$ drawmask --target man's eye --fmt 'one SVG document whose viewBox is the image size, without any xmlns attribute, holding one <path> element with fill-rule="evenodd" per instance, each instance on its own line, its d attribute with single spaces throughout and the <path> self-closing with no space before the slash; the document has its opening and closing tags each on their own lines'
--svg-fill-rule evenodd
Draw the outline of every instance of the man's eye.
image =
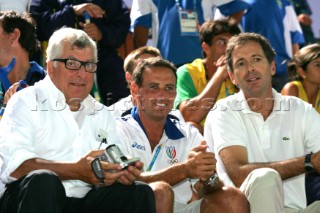
<svg viewBox="0 0 320 213">
<path fill-rule="evenodd" d="M 154 85 L 150 85 L 149 88 L 154 90 L 160 88 L 158 86 Z"/>
<path fill-rule="evenodd" d="M 236 67 L 241 67 L 245 66 L 245 62 L 243 60 L 242 62 L 238 62 L 236 65 Z"/>
<path fill-rule="evenodd" d="M 165 88 L 167 89 L 165 90 L 169 91 L 173 91 L 175 88 L 173 86 L 169 86 Z"/>
<path fill-rule="evenodd" d="M 67 62 L 68 66 L 73 66 L 74 68 L 75 64 L 75 61 L 71 60 L 68 60 Z"/>
<path fill-rule="evenodd" d="M 318 68 L 320 67 L 320 63 L 315 63 L 314 66 Z"/>
<path fill-rule="evenodd" d="M 258 62 L 262 61 L 262 59 L 257 57 L 258 58 L 253 58 L 253 62 Z"/>
</svg>

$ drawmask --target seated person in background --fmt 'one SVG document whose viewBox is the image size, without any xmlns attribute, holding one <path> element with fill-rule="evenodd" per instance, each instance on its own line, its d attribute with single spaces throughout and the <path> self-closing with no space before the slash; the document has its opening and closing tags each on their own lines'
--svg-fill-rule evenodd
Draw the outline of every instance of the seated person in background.
<svg viewBox="0 0 320 213">
<path fill-rule="evenodd" d="M 44 78 L 46 74 L 43 68 L 39 66 L 36 62 L 30 60 L 38 47 L 35 33 L 36 29 L 31 17 L 28 13 L 17 13 L 13 11 L 0 11 L 0 36 L 1 40 L 0 51 L 0 107 L 7 102 L 16 91 L 27 85 L 32 85 L 36 82 Z M 20 82 L 22 80 L 25 82 Z"/>
<path fill-rule="evenodd" d="M 128 83 L 129 87 L 132 82 L 132 74 L 135 68 L 138 64 L 140 62 L 145 59 L 155 57 L 162 57 L 160 52 L 157 48 L 150 46 L 143 46 L 131 52 L 126 58 L 124 62 L 124 67 L 126 79 Z M 120 100 L 114 104 L 108 107 L 108 109 L 115 118 L 120 117 L 136 105 L 136 104 L 132 96 L 133 95 L 130 95 Z M 176 116 L 181 122 L 184 121 L 183 117 L 180 112 L 181 111 L 173 109 L 170 113 L 172 115 Z"/>
<path fill-rule="evenodd" d="M 316 42 L 316 39 L 314 35 L 312 27 L 312 23 L 313 21 L 311 17 L 312 15 L 312 11 L 307 0 L 291 0 L 293 6 L 297 16 L 298 20 L 299 23 L 302 29 L 305 40 L 305 44 L 312 44 Z"/>
<path fill-rule="evenodd" d="M 296 53 L 292 61 L 289 66 L 289 71 L 294 81 L 287 83 L 281 92 L 282 95 L 286 95 L 295 96 L 309 103 L 320 113 L 320 44 L 314 44 L 306 46 Z"/>
<path fill-rule="evenodd" d="M 225 187 L 221 181 L 212 181 L 206 182 L 211 175 L 215 174 L 215 167 L 216 161 L 213 153 L 207 151 L 210 144 L 207 145 L 202 136 L 196 128 L 168 116 L 172 108 L 176 94 L 176 69 L 172 63 L 158 57 L 147 59 L 141 62 L 134 71 L 131 86 L 132 94 L 138 106 L 131 110 L 130 114 L 117 119 L 117 132 L 120 138 L 123 151 L 132 156 L 139 156 L 144 164 L 144 170 L 139 177 L 139 180 L 149 183 L 156 181 L 165 181 L 173 187 L 175 199 L 174 212 L 179 212 L 183 213 L 192 212 L 235 212 L 240 213 L 245 212 L 249 212 L 249 207 L 248 202 L 244 195 L 237 189 L 232 187 Z"/>
<path fill-rule="evenodd" d="M 318 201 L 306 207 L 305 180 L 305 174 L 314 171 L 320 172 L 320 136 L 319 132 L 320 116 L 312 106 L 295 97 L 281 95 L 272 88 L 272 75 L 276 73 L 275 54 L 268 40 L 259 34 L 251 33 L 243 33 L 230 39 L 226 51 L 226 60 L 228 64 L 229 75 L 235 85 L 239 86 L 240 92 L 234 95 L 218 101 L 215 108 L 208 114 L 204 130 L 204 136 L 208 144 L 214 144 L 214 150 L 217 161 L 217 172 L 226 185 L 239 187 L 246 195 L 250 203 L 251 211 L 260 213 L 281 212 L 314 212 L 319 212 L 320 202 Z"/>
<path fill-rule="evenodd" d="M 126 80 L 128 84 L 129 88 L 132 81 L 132 74 L 134 70 L 134 69 L 140 61 L 147 58 L 156 57 L 162 57 L 160 52 L 157 48 L 150 46 L 143 46 L 129 53 L 127 57 L 125 58 L 124 63 L 124 68 Z M 108 109 L 114 117 L 121 117 L 123 113 L 135 106 L 131 93 L 130 95 L 120 100 L 114 104 L 108 107 Z"/>
<path fill-rule="evenodd" d="M 207 115 L 216 101 L 229 95 L 234 94 L 237 90 L 230 80 L 226 69 L 224 56 L 227 43 L 232 36 L 240 33 L 240 30 L 234 21 L 224 19 L 222 20 L 208 21 L 203 24 L 200 29 L 200 39 L 204 57 L 204 59 L 197 59 L 190 64 L 186 64 L 179 68 L 178 67 L 177 74 L 178 78 L 177 83 L 177 97 L 175 103 L 175 107 L 179 109 L 185 120 L 187 122 L 199 129 L 200 132 L 203 133 L 203 126 Z"/>
<path fill-rule="evenodd" d="M 42 43 L 44 50 L 47 41 L 54 31 L 64 26 L 80 29 L 83 29 L 98 45 L 98 53 L 99 59 L 96 74 L 96 79 L 98 88 L 102 103 L 109 106 L 130 94 L 127 87 L 123 70 L 123 61 L 117 50 L 124 42 L 128 32 L 130 24 L 129 12 L 123 1 L 119 0 L 34 0 L 30 0 L 30 13 L 37 23 L 37 34 L 38 38 Z"/>
<path fill-rule="evenodd" d="M 309 103 L 320 113 L 320 44 L 313 44 L 303 47 L 300 51 L 296 53 L 291 63 L 289 63 L 289 72 L 292 76 L 295 81 L 290 82 L 285 85 L 281 92 L 282 95 L 288 95 L 295 96 Z M 320 177 L 318 173 L 311 173 L 306 176 L 306 188 L 307 204 L 310 204 L 315 201 L 320 199 Z"/>
<path fill-rule="evenodd" d="M 198 27 L 204 23 L 213 11 L 212 8 L 214 6 L 220 9 L 222 14 L 236 19 L 240 21 L 244 11 L 249 8 L 249 4 L 241 0 L 156 0 L 133 0 L 130 14 L 131 20 L 131 28 L 133 31 L 134 39 L 136 47 L 138 47 L 146 45 L 149 37 L 149 29 L 151 29 L 152 35 L 152 45 L 159 49 L 163 57 L 173 63 L 178 67 L 184 64 L 189 63 L 196 59 L 201 57 L 202 50 L 199 41 Z"/>
<path fill-rule="evenodd" d="M 137 213 L 146 212 L 155 212 L 154 194 L 149 186 L 143 183 L 135 182 L 140 173 L 143 166 L 142 162 L 137 162 L 123 171 L 120 165 L 101 161 L 101 167 L 104 171 L 102 177 L 97 176 L 92 167 L 92 162 L 95 157 L 102 154 L 104 150 L 97 150 L 105 147 L 108 142 L 115 143 L 118 139 L 115 130 L 114 119 L 103 105 L 95 101 L 89 94 L 93 83 L 94 73 L 97 67 L 97 50 L 96 43 L 83 31 L 70 28 L 64 28 L 55 32 L 50 39 L 47 50 L 47 66 L 48 74 L 45 79 L 32 86 L 21 91 L 12 97 L 8 103 L 5 113 L 0 123 L 0 155 L 2 163 L 0 177 L 2 182 L 6 183 L 5 191 L 0 197 L 0 212 L 28 212 L 32 213 L 57 212 L 133 212 Z"/>
</svg>

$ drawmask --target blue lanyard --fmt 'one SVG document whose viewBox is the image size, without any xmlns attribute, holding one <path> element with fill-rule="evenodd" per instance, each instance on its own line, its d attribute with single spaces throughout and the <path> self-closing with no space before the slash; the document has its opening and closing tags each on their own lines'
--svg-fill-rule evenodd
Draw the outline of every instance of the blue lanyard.
<svg viewBox="0 0 320 213">
<path fill-rule="evenodd" d="M 146 171 L 151 171 L 152 168 L 159 154 L 163 144 L 162 144 L 158 146 L 154 155 L 151 162 Z"/>
</svg>

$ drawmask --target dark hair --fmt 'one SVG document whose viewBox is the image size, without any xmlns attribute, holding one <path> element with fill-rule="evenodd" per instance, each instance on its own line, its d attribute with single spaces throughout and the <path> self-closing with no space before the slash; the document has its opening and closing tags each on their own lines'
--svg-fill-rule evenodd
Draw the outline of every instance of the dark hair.
<svg viewBox="0 0 320 213">
<path fill-rule="evenodd" d="M 242 46 L 251 41 L 258 43 L 261 47 L 269 63 L 270 63 L 275 60 L 274 59 L 276 54 L 274 50 L 267 39 L 261 35 L 256 33 L 241 33 L 238 35 L 236 35 L 232 37 L 229 41 L 227 45 L 226 52 L 226 59 L 229 71 L 233 72 L 233 68 L 232 53 L 235 47 L 237 47 Z"/>
<path fill-rule="evenodd" d="M 156 57 L 154 58 L 149 58 L 142 61 L 137 66 L 134 70 L 132 77 L 133 77 L 133 81 L 140 87 L 142 86 L 143 82 L 143 75 L 144 71 L 148 68 L 160 67 L 165 68 L 171 69 L 177 81 L 176 68 L 173 64 L 166 60 L 160 57 Z"/>
<path fill-rule="evenodd" d="M 212 44 L 212 40 L 215 36 L 220 35 L 225 33 L 229 33 L 232 35 L 236 35 L 240 33 L 241 33 L 241 31 L 238 26 L 234 19 L 220 19 L 216 20 L 209 20 L 204 23 L 203 24 L 200 29 L 200 43 L 204 42 L 207 43 L 210 47 Z M 206 55 L 204 51 L 203 53 L 206 58 Z"/>
<path fill-rule="evenodd" d="M 301 69 L 306 72 L 307 71 L 307 67 L 311 61 L 312 61 L 320 57 L 320 44 L 310 44 L 312 45 L 308 45 L 299 50 L 294 56 L 292 60 L 288 63 L 288 71 L 290 75 L 290 77 L 294 80 L 298 80 L 302 81 L 303 79 L 302 77 L 297 74 L 297 68 L 299 67 L 303 68 Z"/>
<path fill-rule="evenodd" d="M 29 58 L 36 52 L 39 46 L 39 44 L 36 38 L 36 32 L 35 23 L 28 12 L 20 13 L 18 13 L 14 11 L 0 11 L 0 23 L 3 29 L 4 33 L 8 34 L 12 33 L 15 29 L 19 29 L 21 33 L 20 32 L 20 37 L 18 41 L 23 49 L 25 49 L 29 54 Z"/>
<path fill-rule="evenodd" d="M 128 72 L 131 74 L 133 73 L 134 69 L 137 65 L 137 62 L 141 56 L 141 55 L 145 54 L 149 54 L 154 56 L 155 57 L 162 57 L 161 53 L 160 52 L 156 47 L 148 46 L 143 46 L 129 53 L 129 55 L 125 58 L 124 63 L 124 71 Z"/>
</svg>

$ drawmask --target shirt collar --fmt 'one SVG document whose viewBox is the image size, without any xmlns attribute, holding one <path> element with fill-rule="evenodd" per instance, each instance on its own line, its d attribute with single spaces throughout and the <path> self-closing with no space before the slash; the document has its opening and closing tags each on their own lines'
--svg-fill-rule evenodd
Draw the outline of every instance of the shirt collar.
<svg viewBox="0 0 320 213">
<path fill-rule="evenodd" d="M 281 95 L 274 89 L 272 89 L 272 96 L 274 101 L 273 112 L 274 113 L 278 114 L 282 114 L 285 113 L 286 110 L 289 109 L 289 102 Z M 236 100 L 237 103 L 241 103 L 242 107 L 243 113 L 255 113 L 250 108 L 247 102 L 243 92 L 241 89 Z"/>
<path fill-rule="evenodd" d="M 177 140 L 183 138 L 184 136 L 182 133 L 171 120 L 171 119 L 167 117 L 166 120 L 164 128 L 165 132 L 169 139 L 173 140 Z M 144 128 L 138 113 L 138 109 L 137 107 L 133 107 L 131 111 L 131 115 L 138 123 L 145 133 L 146 134 L 145 128 Z"/>
</svg>

